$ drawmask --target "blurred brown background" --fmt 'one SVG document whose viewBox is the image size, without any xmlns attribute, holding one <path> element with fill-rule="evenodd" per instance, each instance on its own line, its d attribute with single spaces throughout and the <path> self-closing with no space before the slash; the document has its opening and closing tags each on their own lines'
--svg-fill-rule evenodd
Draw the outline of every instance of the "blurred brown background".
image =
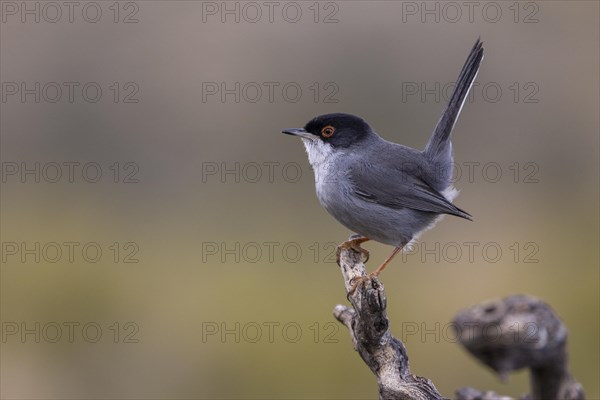
<svg viewBox="0 0 600 400">
<path fill-rule="evenodd" d="M 481 35 L 487 53 L 471 97 L 453 133 L 460 207 L 474 215 L 473 223 L 449 217 L 421 237 L 420 247 L 394 262 L 384 275 L 393 334 L 406 340 L 414 373 L 431 378 L 441 392 L 450 397 L 456 387 L 471 386 L 516 396 L 528 390 L 526 371 L 513 376 L 506 386 L 458 347 L 447 324 L 459 309 L 489 298 L 524 292 L 548 301 L 568 325 L 571 368 L 590 398 L 599 398 L 599 159 L 598 2 L 474 2 L 471 9 L 461 3 L 423 2 L 198 2 L 188 1 L 82 2 L 70 8 L 62 2 L 2 2 L 0 71 L 2 84 L 1 125 L 2 146 L 1 391 L 2 398 L 337 398 L 375 398 L 376 384 L 370 371 L 353 351 L 348 334 L 330 315 L 335 304 L 346 302 L 340 274 L 330 256 L 335 245 L 351 234 L 322 210 L 314 194 L 313 177 L 300 141 L 280 134 L 282 128 L 303 126 L 313 115 L 338 111 L 360 114 L 385 138 L 422 149 L 441 113 L 447 95 L 474 41 Z M 392 249 L 370 242 L 372 270 Z"/>
</svg>

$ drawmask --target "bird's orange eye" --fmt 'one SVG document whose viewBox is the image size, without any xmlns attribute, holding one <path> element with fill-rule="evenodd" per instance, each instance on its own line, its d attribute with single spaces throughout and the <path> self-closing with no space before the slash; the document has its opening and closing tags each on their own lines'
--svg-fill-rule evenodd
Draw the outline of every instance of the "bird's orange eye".
<svg viewBox="0 0 600 400">
<path fill-rule="evenodd" d="M 323 137 L 328 138 L 333 136 L 335 131 L 335 129 L 333 126 L 327 125 L 329 126 L 324 127 L 321 132 Z"/>
</svg>

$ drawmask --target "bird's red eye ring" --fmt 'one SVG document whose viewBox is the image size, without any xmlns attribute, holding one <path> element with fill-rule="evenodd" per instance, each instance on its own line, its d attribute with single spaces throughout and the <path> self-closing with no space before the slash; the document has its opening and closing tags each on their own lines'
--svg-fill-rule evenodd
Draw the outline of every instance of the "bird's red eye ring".
<svg viewBox="0 0 600 400">
<path fill-rule="evenodd" d="M 321 133 L 323 137 L 328 138 L 332 137 L 334 135 L 335 129 L 333 126 L 329 125 L 322 129 Z"/>
</svg>

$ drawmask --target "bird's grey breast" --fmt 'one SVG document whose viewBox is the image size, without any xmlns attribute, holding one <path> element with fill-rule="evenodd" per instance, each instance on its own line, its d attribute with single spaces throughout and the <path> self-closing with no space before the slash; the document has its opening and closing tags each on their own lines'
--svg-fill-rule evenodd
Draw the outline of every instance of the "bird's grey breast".
<svg viewBox="0 0 600 400">
<path fill-rule="evenodd" d="M 321 204 L 331 213 L 333 204 L 340 200 L 338 197 L 348 193 L 351 189 L 346 177 L 349 158 L 345 151 L 338 149 L 334 149 L 330 144 L 319 141 L 313 141 L 305 139 L 303 140 L 309 161 L 313 169 L 315 178 L 315 187 L 317 196 Z"/>
</svg>

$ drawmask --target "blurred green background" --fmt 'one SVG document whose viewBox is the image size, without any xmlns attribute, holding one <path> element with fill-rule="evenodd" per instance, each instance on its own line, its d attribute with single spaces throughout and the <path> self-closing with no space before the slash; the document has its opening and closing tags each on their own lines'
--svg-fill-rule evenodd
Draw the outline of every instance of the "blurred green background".
<svg viewBox="0 0 600 400">
<path fill-rule="evenodd" d="M 481 35 L 487 52 L 476 85 L 454 131 L 455 159 L 459 167 L 457 205 L 474 215 L 474 223 L 448 217 L 421 238 L 420 247 L 391 264 L 384 275 L 393 334 L 406 340 L 413 372 L 431 379 L 446 397 L 459 387 L 470 386 L 516 396 L 528 390 L 526 371 L 516 374 L 505 385 L 457 346 L 447 324 L 458 310 L 487 299 L 515 293 L 528 293 L 549 302 L 569 327 L 570 368 L 590 398 L 600 398 L 599 373 L 599 4 L 595 2 L 476 2 L 471 11 L 461 3 L 360 1 L 251 3 L 174 1 L 82 2 L 71 11 L 61 3 L 3 1 L 0 45 L 2 190 L 1 345 L 1 394 L 3 398 L 225 398 L 364 399 L 377 397 L 375 378 L 353 350 L 347 333 L 331 316 L 334 305 L 346 302 L 340 274 L 331 256 L 334 246 L 351 234 L 323 210 L 315 197 L 313 177 L 300 141 L 280 133 L 282 128 L 303 126 L 314 115 L 340 111 L 362 115 L 384 138 L 422 149 L 444 107 L 447 85 L 455 80 L 473 42 Z M 392 248 L 368 242 L 373 270 Z"/>
</svg>

